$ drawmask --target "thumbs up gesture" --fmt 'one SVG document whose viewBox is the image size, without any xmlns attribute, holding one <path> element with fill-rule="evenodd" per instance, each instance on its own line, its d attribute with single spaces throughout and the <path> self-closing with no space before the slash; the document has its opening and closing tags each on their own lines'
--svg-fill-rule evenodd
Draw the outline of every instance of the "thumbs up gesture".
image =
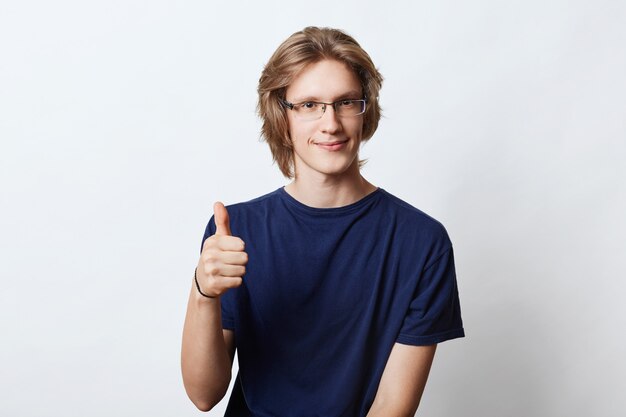
<svg viewBox="0 0 626 417">
<path fill-rule="evenodd" d="M 212 297 L 217 297 L 225 293 L 228 289 L 237 287 L 242 284 L 242 278 L 246 271 L 245 266 L 248 261 L 248 254 L 244 251 L 245 245 L 242 239 L 231 235 L 228 211 L 221 202 L 215 202 L 214 207 L 214 216 L 216 227 L 216 233 L 205 240 L 199 262 L 196 274 L 198 281 L 203 293 Z"/>
</svg>

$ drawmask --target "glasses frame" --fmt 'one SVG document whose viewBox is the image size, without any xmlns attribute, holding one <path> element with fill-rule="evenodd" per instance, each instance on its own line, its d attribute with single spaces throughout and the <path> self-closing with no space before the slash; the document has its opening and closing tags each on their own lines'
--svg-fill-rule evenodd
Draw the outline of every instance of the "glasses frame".
<svg viewBox="0 0 626 417">
<path fill-rule="evenodd" d="M 282 105 L 286 108 L 293 111 L 294 107 L 302 104 L 307 103 L 322 104 L 322 111 L 319 117 L 309 118 L 304 118 L 296 112 L 295 115 L 300 120 L 309 121 L 314 120 L 318 120 L 322 118 L 326 111 L 327 106 L 332 105 L 334 110 L 338 117 L 353 117 L 361 115 L 365 113 L 367 109 L 367 96 L 362 99 L 343 99 L 328 103 L 310 100 L 306 100 L 298 103 L 292 103 L 284 99 L 279 99 Z M 357 102 L 361 102 L 363 110 L 359 113 L 354 115 L 341 115 L 337 113 L 337 104 L 346 101 Z"/>
</svg>

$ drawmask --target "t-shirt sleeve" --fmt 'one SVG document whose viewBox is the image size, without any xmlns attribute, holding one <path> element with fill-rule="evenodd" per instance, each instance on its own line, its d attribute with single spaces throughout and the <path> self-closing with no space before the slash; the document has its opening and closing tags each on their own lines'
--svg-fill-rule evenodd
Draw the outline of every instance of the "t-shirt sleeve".
<svg viewBox="0 0 626 417">
<path fill-rule="evenodd" d="M 232 312 L 233 312 L 234 294 L 234 290 L 229 290 L 220 297 L 221 310 L 222 316 L 222 328 L 230 330 L 234 330 L 234 320 Z M 204 235 L 202 241 L 200 251 L 201 252 L 204 245 L 205 240 L 209 237 L 215 234 L 216 229 L 214 217 L 212 215 L 206 227 Z"/>
<path fill-rule="evenodd" d="M 423 270 L 396 341 L 403 344 L 414 345 L 429 345 L 464 336 L 464 332 L 461 315 L 454 261 L 453 249 L 451 247 L 428 265 Z"/>
</svg>

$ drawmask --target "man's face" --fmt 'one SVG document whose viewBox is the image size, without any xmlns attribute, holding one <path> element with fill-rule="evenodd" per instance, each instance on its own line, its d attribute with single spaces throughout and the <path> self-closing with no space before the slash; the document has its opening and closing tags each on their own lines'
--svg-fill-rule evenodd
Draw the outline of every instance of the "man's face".
<svg viewBox="0 0 626 417">
<path fill-rule="evenodd" d="M 358 152 L 362 136 L 363 115 L 338 117 L 332 105 L 328 105 L 322 117 L 315 120 L 299 120 L 292 110 L 287 110 L 290 134 L 294 149 L 295 174 L 299 178 L 318 178 L 326 176 L 358 175 Z M 330 103 L 343 99 L 362 99 L 362 89 L 358 79 L 351 69 L 344 64 L 334 60 L 324 60 L 310 65 L 303 70 L 286 90 L 286 100 L 291 103 L 298 103 L 313 101 Z"/>
</svg>

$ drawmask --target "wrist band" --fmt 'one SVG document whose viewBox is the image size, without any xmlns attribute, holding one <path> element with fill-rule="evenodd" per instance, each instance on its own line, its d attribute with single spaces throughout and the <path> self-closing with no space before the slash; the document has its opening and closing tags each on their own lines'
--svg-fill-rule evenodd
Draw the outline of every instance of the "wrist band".
<svg viewBox="0 0 626 417">
<path fill-rule="evenodd" d="M 204 297 L 213 299 L 217 297 L 207 295 L 201 291 L 197 278 L 197 266 L 194 272 L 194 279 L 197 290 L 198 291 L 200 295 L 204 296 Z"/>
</svg>

